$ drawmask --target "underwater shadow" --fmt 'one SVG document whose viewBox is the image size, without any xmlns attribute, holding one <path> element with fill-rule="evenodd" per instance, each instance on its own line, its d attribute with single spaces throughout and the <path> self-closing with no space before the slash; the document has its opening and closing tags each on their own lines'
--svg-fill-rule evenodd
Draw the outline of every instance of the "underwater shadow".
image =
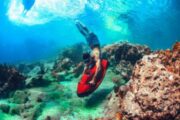
<svg viewBox="0 0 180 120">
<path fill-rule="evenodd" d="M 111 88 L 107 88 L 109 89 L 103 89 L 99 90 L 91 95 L 90 98 L 87 99 L 85 106 L 88 108 L 96 107 L 97 106 L 102 103 L 103 99 L 104 101 L 108 95 L 113 89 Z"/>
</svg>

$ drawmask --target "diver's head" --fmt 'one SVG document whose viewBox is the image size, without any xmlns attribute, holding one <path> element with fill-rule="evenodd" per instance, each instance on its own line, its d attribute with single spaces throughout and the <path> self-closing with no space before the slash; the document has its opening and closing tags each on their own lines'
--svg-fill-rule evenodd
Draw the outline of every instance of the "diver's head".
<svg viewBox="0 0 180 120">
<path fill-rule="evenodd" d="M 89 53 L 87 52 L 85 53 L 83 53 L 83 60 L 85 64 L 86 64 L 90 63 L 91 59 L 91 57 Z"/>
</svg>

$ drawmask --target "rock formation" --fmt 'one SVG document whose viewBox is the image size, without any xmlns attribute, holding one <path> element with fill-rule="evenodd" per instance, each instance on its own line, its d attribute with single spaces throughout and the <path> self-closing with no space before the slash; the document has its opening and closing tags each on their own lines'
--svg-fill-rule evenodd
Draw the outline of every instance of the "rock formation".
<svg viewBox="0 0 180 120">
<path fill-rule="evenodd" d="M 83 52 L 88 51 L 88 47 L 83 43 L 79 43 L 77 44 L 76 44 L 68 48 L 67 48 L 61 52 L 59 57 L 55 62 L 52 72 L 52 75 L 59 81 L 69 80 L 70 79 L 66 79 L 66 75 L 67 76 L 70 74 L 74 76 L 72 77 L 79 77 L 83 70 L 82 58 Z"/>
<path fill-rule="evenodd" d="M 147 55 L 151 53 L 151 49 L 146 46 L 130 44 L 131 43 L 116 43 L 111 45 L 105 46 L 102 50 L 102 54 L 103 58 L 107 58 L 110 62 L 110 66 L 112 66 L 112 70 L 117 74 L 119 75 L 118 78 L 113 78 L 114 80 L 119 79 L 123 79 L 127 81 L 129 80 L 132 73 L 133 68 L 136 62 L 140 59 L 145 55 Z"/>
<path fill-rule="evenodd" d="M 114 72 L 121 75 L 124 79 L 129 80 L 129 79 L 131 75 L 134 64 L 145 55 L 149 54 L 152 52 L 151 51 L 147 46 L 135 45 L 128 43 L 114 43 L 116 44 L 109 45 L 102 47 L 102 58 L 105 58 L 109 60 L 110 61 L 110 65 L 113 69 Z M 74 74 L 75 77 L 79 77 L 81 74 L 83 70 L 82 56 L 83 52 L 88 50 L 88 48 L 85 44 L 81 43 L 80 43 L 62 51 L 61 56 L 55 63 L 53 72 L 52 72 L 55 77 L 60 78 L 64 80 L 64 76 L 60 75 L 58 75 L 58 71 L 59 72 L 65 71 L 67 76 L 68 73 Z"/>
<path fill-rule="evenodd" d="M 179 120 L 180 118 L 180 75 L 180 43 L 175 44 L 172 50 L 161 51 L 157 51 L 153 53 L 151 51 L 147 46 L 133 45 L 129 43 L 116 43 L 111 45 L 105 46 L 102 49 L 102 56 L 110 61 L 110 65 L 104 83 L 108 81 L 107 87 L 111 82 L 111 78 L 115 85 L 114 91 L 102 102 L 101 110 L 104 108 L 105 115 L 97 113 L 105 118 L 99 118 L 95 120 L 172 120 Z M 47 120 L 54 119 L 73 119 L 78 118 L 81 120 L 81 116 L 86 108 L 82 104 L 86 105 L 87 99 L 82 99 L 78 98 L 75 91 L 80 76 L 84 67 L 81 56 L 87 49 L 84 44 L 78 44 L 62 51 L 61 56 L 57 60 L 49 62 L 42 62 L 31 64 L 21 64 L 17 66 L 18 70 L 14 68 L 6 65 L 0 65 L 0 97 L 7 96 L 12 92 L 8 99 L 0 101 L 0 116 L 1 113 L 12 116 L 14 115 L 26 120 L 39 119 Z M 94 114 L 91 116 L 82 117 L 82 120 L 86 119 L 95 119 Z M 113 88 L 112 84 L 107 96 Z M 58 82 L 64 80 L 69 82 Z M 18 90 L 25 87 L 27 89 Z M 19 73 L 18 69 L 21 73 L 22 71 L 23 75 Z M 27 78 L 27 79 L 23 76 L 24 74 Z"/>
<path fill-rule="evenodd" d="M 180 44 L 179 42 L 174 45 L 173 50 L 158 51 L 149 55 L 144 56 L 141 60 L 137 62 L 134 68 L 131 79 L 127 85 L 119 87 L 119 88 L 110 99 L 109 103 L 106 107 L 105 112 L 107 116 L 107 118 L 114 119 L 116 113 L 123 113 L 123 119 L 132 120 L 180 120 Z M 107 115 L 109 113 L 112 115 L 110 116 Z"/>
<path fill-rule="evenodd" d="M 15 90 L 24 88 L 25 84 L 25 77 L 20 73 L 13 67 L 5 65 L 0 65 L 0 98 L 4 97 L 8 97 L 9 93 Z"/>
</svg>

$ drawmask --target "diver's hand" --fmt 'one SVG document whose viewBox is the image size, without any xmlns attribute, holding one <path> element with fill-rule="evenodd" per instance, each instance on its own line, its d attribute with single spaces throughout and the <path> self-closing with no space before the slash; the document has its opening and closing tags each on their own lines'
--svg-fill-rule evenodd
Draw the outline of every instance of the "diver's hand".
<svg viewBox="0 0 180 120">
<path fill-rule="evenodd" d="M 87 73 L 88 69 L 89 68 L 85 65 L 83 72 L 84 73 L 82 74 Z"/>
<path fill-rule="evenodd" d="M 89 84 L 93 86 L 96 84 L 96 83 L 94 79 L 90 81 L 89 80 Z"/>
</svg>

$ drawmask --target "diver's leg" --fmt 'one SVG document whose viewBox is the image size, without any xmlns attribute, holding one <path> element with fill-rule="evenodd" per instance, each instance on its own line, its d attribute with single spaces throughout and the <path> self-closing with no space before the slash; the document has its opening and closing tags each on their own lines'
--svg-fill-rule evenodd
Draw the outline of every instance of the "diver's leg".
<svg viewBox="0 0 180 120">
<path fill-rule="evenodd" d="M 86 39 L 87 42 L 91 49 L 95 46 L 100 46 L 100 44 L 97 36 L 95 35 L 97 34 L 95 34 L 89 30 L 88 29 L 88 28 L 79 21 L 76 21 L 76 25 L 79 31 L 83 34 Z"/>
<path fill-rule="evenodd" d="M 76 21 L 76 25 L 79 31 L 87 38 L 89 36 L 90 32 L 87 27 L 80 22 L 81 21 Z"/>
</svg>

